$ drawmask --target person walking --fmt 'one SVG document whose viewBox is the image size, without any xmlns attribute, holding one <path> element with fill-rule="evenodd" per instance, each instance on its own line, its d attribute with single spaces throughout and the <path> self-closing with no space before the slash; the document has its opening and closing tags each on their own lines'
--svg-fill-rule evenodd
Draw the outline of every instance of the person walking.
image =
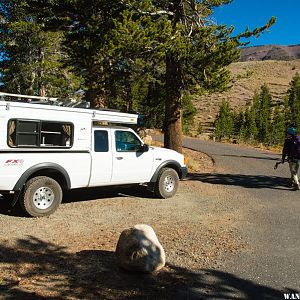
<svg viewBox="0 0 300 300">
<path fill-rule="evenodd" d="M 297 173 L 298 173 L 300 156 L 300 136 L 297 136 L 296 132 L 297 134 L 296 128 L 291 126 L 287 130 L 287 136 L 285 140 L 282 152 L 282 163 L 286 162 L 285 161 L 286 156 L 288 161 L 291 174 L 291 178 L 294 190 L 299 190 L 300 188 L 299 181 Z"/>
</svg>

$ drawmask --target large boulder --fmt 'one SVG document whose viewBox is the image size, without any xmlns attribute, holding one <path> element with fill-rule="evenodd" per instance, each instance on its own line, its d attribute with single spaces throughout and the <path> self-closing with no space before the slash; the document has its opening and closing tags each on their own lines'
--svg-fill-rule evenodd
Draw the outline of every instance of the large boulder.
<svg viewBox="0 0 300 300">
<path fill-rule="evenodd" d="M 153 229 L 148 225 L 142 224 L 138 224 L 132 228 L 124 230 L 121 234 L 118 241 L 116 249 L 116 253 L 117 259 L 119 266 L 127 270 L 131 271 L 152 272 L 157 271 L 164 267 L 165 263 L 165 252 L 158 239 Z"/>
</svg>

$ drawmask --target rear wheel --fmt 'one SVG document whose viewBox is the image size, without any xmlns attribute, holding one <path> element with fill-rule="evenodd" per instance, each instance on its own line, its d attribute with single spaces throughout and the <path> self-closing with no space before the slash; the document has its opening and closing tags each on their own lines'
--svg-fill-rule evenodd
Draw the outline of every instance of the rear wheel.
<svg viewBox="0 0 300 300">
<path fill-rule="evenodd" d="M 62 200 L 62 195 L 63 195 L 61 187 L 57 181 L 49 177 L 45 176 L 38 176 L 29 180 L 25 185 L 24 189 L 23 196 L 20 200 L 21 206 L 26 213 L 33 217 L 38 217 L 47 216 L 51 214 L 56 211 L 60 204 Z"/>
<path fill-rule="evenodd" d="M 163 198 L 168 198 L 173 197 L 176 193 L 178 188 L 179 182 L 179 178 L 177 173 L 174 169 L 170 168 L 163 168 L 159 173 L 157 181 L 155 185 L 155 193 L 158 197 Z"/>
</svg>

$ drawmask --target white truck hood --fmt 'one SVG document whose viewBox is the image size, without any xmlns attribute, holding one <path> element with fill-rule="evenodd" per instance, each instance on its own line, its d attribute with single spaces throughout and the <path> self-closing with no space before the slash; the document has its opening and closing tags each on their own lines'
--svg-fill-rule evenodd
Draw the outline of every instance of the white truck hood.
<svg viewBox="0 0 300 300">
<path fill-rule="evenodd" d="M 159 147 L 151 146 L 150 145 L 150 149 L 153 153 L 154 159 L 161 159 L 162 161 L 171 160 L 177 161 L 182 167 L 185 166 L 184 160 L 184 156 L 181 154 L 173 150 Z"/>
</svg>

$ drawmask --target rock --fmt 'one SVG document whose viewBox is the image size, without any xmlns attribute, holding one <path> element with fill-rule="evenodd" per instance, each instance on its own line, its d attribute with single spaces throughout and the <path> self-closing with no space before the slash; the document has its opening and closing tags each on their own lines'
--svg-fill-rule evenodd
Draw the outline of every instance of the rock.
<svg viewBox="0 0 300 300">
<path fill-rule="evenodd" d="M 150 135 L 146 135 L 143 139 L 144 143 L 148 145 L 151 145 L 152 143 L 152 137 Z"/>
<path fill-rule="evenodd" d="M 165 263 L 165 252 L 158 239 L 153 229 L 148 225 L 142 224 L 138 224 L 132 228 L 124 230 L 121 234 L 118 241 L 117 245 L 116 250 L 117 261 L 120 267 L 130 271 L 138 271 L 150 273 L 151 272 L 157 271 L 164 267 Z"/>
</svg>

